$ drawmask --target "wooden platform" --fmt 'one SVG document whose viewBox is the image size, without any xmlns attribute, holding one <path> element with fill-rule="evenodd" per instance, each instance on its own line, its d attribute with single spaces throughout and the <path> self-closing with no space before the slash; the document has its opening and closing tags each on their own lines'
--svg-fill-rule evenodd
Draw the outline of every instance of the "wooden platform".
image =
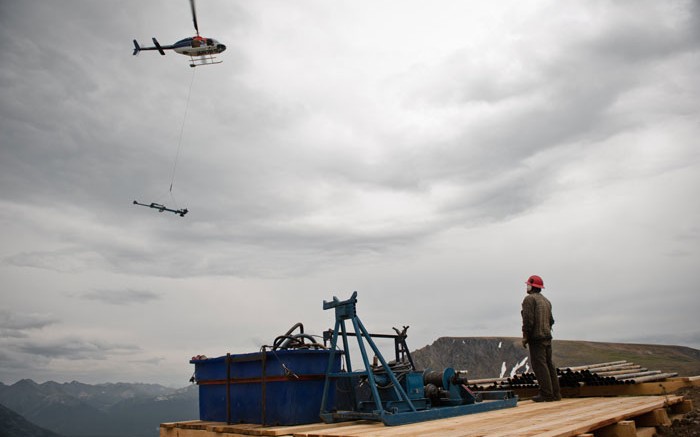
<svg viewBox="0 0 700 437">
<path fill-rule="evenodd" d="M 400 426 L 387 427 L 380 423 L 361 421 L 332 424 L 318 424 L 280 427 L 263 427 L 251 424 L 229 425 L 221 423 L 196 421 L 161 424 L 160 437 L 229 437 L 252 436 L 339 437 L 407 437 L 412 436 L 467 437 L 546 436 L 550 437 L 583 436 L 596 430 L 596 436 L 614 437 L 654 435 L 654 426 L 670 424 L 667 413 L 667 407 L 674 412 L 685 413 L 691 401 L 683 401 L 683 397 L 672 396 L 653 396 L 567 399 L 557 402 L 548 403 L 520 402 L 517 407 L 494 411 Z"/>
</svg>

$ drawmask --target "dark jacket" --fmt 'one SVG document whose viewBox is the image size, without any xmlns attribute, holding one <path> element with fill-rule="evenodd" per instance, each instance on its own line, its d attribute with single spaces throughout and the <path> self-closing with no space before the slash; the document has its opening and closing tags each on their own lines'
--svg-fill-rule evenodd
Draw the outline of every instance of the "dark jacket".
<svg viewBox="0 0 700 437">
<path fill-rule="evenodd" d="M 522 311 L 521 311 L 523 326 L 522 324 L 523 338 L 528 341 L 539 341 L 552 339 L 551 328 L 554 323 L 550 301 L 539 292 L 532 292 L 526 296 L 522 303 Z"/>
</svg>

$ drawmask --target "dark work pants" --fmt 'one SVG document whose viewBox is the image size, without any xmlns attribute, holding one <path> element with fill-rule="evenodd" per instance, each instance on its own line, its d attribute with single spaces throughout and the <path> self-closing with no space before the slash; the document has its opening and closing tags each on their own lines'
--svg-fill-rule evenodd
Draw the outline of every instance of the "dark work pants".
<svg viewBox="0 0 700 437">
<path fill-rule="evenodd" d="M 552 360 L 552 353 L 551 340 L 544 340 L 542 341 L 533 341 L 528 343 L 530 354 L 530 358 L 532 367 L 538 382 L 541 397 L 547 400 L 561 399 L 560 388 L 556 368 Z"/>
</svg>

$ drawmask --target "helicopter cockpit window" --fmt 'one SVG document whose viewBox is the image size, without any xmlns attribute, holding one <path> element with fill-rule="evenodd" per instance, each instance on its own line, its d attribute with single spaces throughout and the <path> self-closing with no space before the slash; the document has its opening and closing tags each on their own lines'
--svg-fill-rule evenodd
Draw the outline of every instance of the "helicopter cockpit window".
<svg viewBox="0 0 700 437">
<path fill-rule="evenodd" d="M 213 46 L 213 40 L 211 39 L 207 39 L 206 41 L 207 45 L 211 46 L 212 44 Z"/>
</svg>

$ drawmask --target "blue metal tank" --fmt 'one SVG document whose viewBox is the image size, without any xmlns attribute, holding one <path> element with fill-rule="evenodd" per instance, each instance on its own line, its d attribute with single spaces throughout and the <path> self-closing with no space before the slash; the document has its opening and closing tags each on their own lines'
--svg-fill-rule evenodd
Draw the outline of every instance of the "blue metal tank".
<svg viewBox="0 0 700 437">
<path fill-rule="evenodd" d="M 296 350 L 282 350 L 223 356 L 209 359 L 194 359 L 189 362 L 195 365 L 195 379 L 199 387 L 200 420 L 233 423 L 253 423 L 265 425 L 294 425 L 320 422 L 319 415 L 330 351 L 326 350 L 294 349 Z M 335 373 L 340 370 L 341 353 L 336 352 L 333 367 Z M 330 395 L 335 397 L 334 386 Z"/>
</svg>

